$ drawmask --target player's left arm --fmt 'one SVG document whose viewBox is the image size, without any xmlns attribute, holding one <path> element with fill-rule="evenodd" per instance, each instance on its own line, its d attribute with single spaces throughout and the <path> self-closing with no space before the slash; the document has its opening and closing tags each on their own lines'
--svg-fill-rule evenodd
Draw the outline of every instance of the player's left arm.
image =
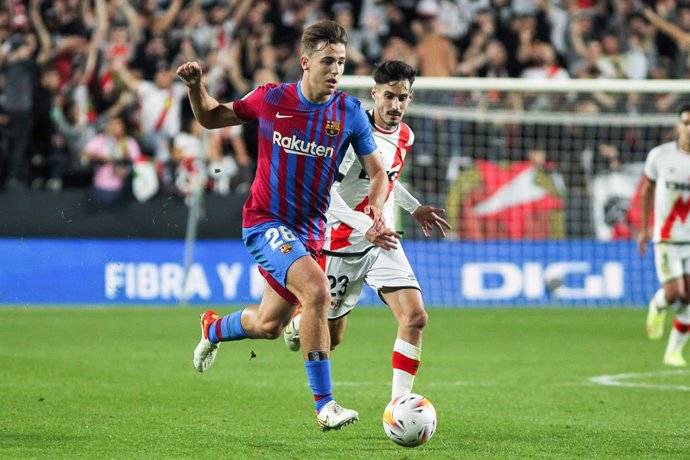
<svg viewBox="0 0 690 460">
<path fill-rule="evenodd" d="M 397 180 L 394 186 L 394 197 L 395 203 L 410 213 L 421 226 L 425 236 L 429 238 L 432 227 L 435 227 L 444 239 L 446 235 L 445 230 L 451 230 L 451 225 L 438 214 L 445 214 L 445 209 L 423 205 Z"/>
<path fill-rule="evenodd" d="M 657 147 L 649 152 L 645 161 L 640 196 L 641 223 L 637 241 L 639 251 L 642 256 L 646 256 L 647 245 L 651 238 L 651 221 L 653 213 L 655 194 L 655 187 L 658 176 L 657 164 L 661 149 Z"/>
<path fill-rule="evenodd" d="M 385 223 L 382 211 L 388 193 L 389 179 L 381 159 L 379 150 L 378 149 L 367 155 L 359 157 L 363 167 L 370 179 L 368 196 L 369 198 L 369 203 L 364 209 L 364 213 L 372 217 L 374 221 L 373 227 L 376 233 L 382 233 L 385 229 Z"/>
<path fill-rule="evenodd" d="M 645 257 L 647 250 L 647 245 L 651 238 L 651 217 L 653 212 L 655 188 L 655 183 L 645 175 L 643 175 L 643 181 L 640 196 L 640 201 L 641 219 L 640 230 L 637 241 L 638 245 L 638 249 L 641 255 Z"/>
</svg>

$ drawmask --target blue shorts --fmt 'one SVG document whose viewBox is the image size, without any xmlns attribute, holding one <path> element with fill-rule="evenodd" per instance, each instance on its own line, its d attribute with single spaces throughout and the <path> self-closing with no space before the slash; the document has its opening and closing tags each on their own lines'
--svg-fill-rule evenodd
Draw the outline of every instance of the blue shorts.
<svg viewBox="0 0 690 460">
<path fill-rule="evenodd" d="M 306 240 L 289 226 L 279 221 L 269 221 L 247 228 L 243 228 L 242 233 L 243 240 L 250 253 L 260 266 L 260 271 L 274 289 L 283 297 L 296 304 L 296 298 L 285 288 L 288 269 L 298 259 L 308 255 L 321 264 L 321 250 L 323 243 L 319 241 Z"/>
</svg>

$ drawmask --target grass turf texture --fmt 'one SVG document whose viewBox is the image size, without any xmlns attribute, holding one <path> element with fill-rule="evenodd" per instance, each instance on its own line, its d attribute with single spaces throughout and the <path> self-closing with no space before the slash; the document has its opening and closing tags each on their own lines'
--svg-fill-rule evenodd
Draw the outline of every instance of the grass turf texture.
<svg viewBox="0 0 690 460">
<path fill-rule="evenodd" d="M 192 351 L 198 340 L 198 308 L 144 308 L 40 309 L 0 308 L 0 458 L 374 458 L 378 459 L 421 458 L 687 458 L 687 419 L 690 393 L 681 391 L 610 387 L 589 383 L 588 378 L 595 375 L 669 370 L 660 364 L 665 342 L 648 342 L 643 331 L 643 310 L 528 309 L 480 310 L 431 309 L 415 391 L 428 397 L 437 408 L 439 431 L 427 445 L 414 449 L 398 448 L 383 435 L 381 416 L 390 394 L 390 357 L 396 326 L 388 310 L 358 308 L 351 316 L 344 344 L 332 354 L 335 395 L 342 404 L 360 411 L 360 422 L 339 431 L 322 433 L 317 428 L 301 355 L 289 352 L 281 341 L 247 341 L 222 344 L 215 366 L 204 375 L 191 368 Z M 689 373 L 661 374 L 635 379 L 658 385 L 688 386 Z"/>
</svg>

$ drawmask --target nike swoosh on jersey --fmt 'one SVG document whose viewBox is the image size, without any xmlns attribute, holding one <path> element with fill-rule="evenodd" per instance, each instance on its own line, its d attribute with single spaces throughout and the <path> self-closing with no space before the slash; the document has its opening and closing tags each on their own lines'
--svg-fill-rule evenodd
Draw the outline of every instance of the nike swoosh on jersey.
<svg viewBox="0 0 690 460">
<path fill-rule="evenodd" d="M 278 112 L 277 114 L 276 112 L 276 118 L 291 118 L 294 116 L 288 115 L 282 115 Z"/>
</svg>

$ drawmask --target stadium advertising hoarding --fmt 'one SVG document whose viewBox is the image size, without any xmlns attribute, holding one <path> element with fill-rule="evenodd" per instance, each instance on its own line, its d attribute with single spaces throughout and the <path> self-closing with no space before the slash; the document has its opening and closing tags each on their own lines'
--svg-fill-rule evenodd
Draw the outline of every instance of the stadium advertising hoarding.
<svg viewBox="0 0 690 460">
<path fill-rule="evenodd" d="M 252 303 L 260 300 L 264 281 L 242 243 L 238 241 L 199 241 L 195 248 L 195 256 L 186 280 L 182 261 L 183 241 L 6 239 L 0 241 L 0 304 L 177 304 L 185 295 L 192 304 Z M 530 242 L 488 242 L 478 243 L 405 241 L 405 248 L 423 289 L 427 305 L 454 307 L 473 306 L 552 305 L 644 305 L 656 289 L 657 283 L 651 254 L 643 259 L 637 254 L 634 242 L 554 241 Z M 370 289 L 365 289 L 363 304 L 381 304 Z"/>
</svg>

